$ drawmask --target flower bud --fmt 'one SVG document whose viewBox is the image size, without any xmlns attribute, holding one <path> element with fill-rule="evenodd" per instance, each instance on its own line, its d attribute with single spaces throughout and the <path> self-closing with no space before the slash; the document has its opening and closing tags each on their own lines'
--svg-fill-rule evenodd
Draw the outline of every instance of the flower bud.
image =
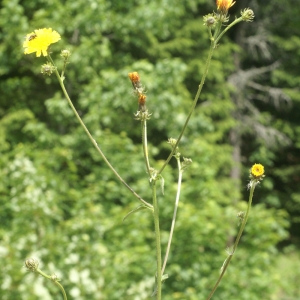
<svg viewBox="0 0 300 300">
<path fill-rule="evenodd" d="M 239 220 L 239 226 L 243 221 L 245 216 L 245 212 L 241 211 L 237 213 L 237 217 Z"/>
<path fill-rule="evenodd" d="M 27 270 L 34 272 L 38 269 L 39 265 L 39 264 L 38 260 L 33 258 L 28 258 L 30 259 L 26 259 L 25 264 L 25 268 L 26 266 Z"/>
<path fill-rule="evenodd" d="M 136 83 L 140 81 L 140 77 L 138 73 L 139 72 L 131 72 L 133 73 L 128 73 L 128 77 L 130 78 L 131 82 Z"/>
<path fill-rule="evenodd" d="M 203 17 L 204 24 L 202 24 L 208 27 L 211 28 L 215 27 L 217 21 L 214 15 L 213 14 L 209 14 Z"/>
<path fill-rule="evenodd" d="M 246 9 L 242 11 L 241 10 L 241 14 L 243 21 L 250 22 L 252 22 L 255 16 L 253 10 L 252 10 L 249 8 Z"/>
<path fill-rule="evenodd" d="M 139 94 L 138 102 L 139 106 L 139 110 L 144 112 L 145 110 L 146 112 L 146 95 L 143 94 Z"/>
<path fill-rule="evenodd" d="M 52 274 L 50 277 L 52 281 L 56 282 L 60 281 L 56 274 Z"/>
<path fill-rule="evenodd" d="M 176 145 L 177 141 L 177 139 L 171 138 L 169 138 L 167 142 L 167 143 L 171 145 L 172 148 Z"/>
<path fill-rule="evenodd" d="M 43 75 L 47 75 L 49 76 L 55 71 L 55 67 L 50 63 L 48 62 L 47 64 L 43 64 L 41 68 L 41 72 Z"/>
<path fill-rule="evenodd" d="M 66 60 L 68 60 L 69 56 L 70 58 L 71 52 L 69 50 L 65 49 L 66 50 L 62 50 L 60 56 L 62 57 Z"/>
<path fill-rule="evenodd" d="M 185 161 L 183 161 L 181 166 L 181 170 L 186 170 L 192 163 L 192 159 L 183 157 L 183 160 Z"/>
</svg>

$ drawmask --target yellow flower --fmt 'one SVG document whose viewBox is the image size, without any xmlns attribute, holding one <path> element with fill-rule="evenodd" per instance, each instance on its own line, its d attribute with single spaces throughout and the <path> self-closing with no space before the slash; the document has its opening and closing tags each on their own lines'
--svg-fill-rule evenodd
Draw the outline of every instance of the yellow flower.
<svg viewBox="0 0 300 300">
<path fill-rule="evenodd" d="M 47 50 L 50 45 L 59 41 L 61 38 L 58 32 L 57 32 L 51 28 L 42 28 L 44 29 L 39 29 L 35 30 L 29 34 L 27 34 L 26 39 L 23 44 L 24 49 L 24 54 L 28 54 L 36 52 L 36 56 L 39 57 L 42 55 L 47 57 L 48 53 Z"/>
<path fill-rule="evenodd" d="M 235 4 L 235 1 L 231 0 L 216 0 L 217 8 L 218 10 L 224 14 L 227 14 L 228 9 Z"/>
<path fill-rule="evenodd" d="M 250 172 L 253 177 L 257 179 L 258 179 L 264 176 L 264 166 L 260 164 L 254 164 L 251 169 Z"/>
</svg>

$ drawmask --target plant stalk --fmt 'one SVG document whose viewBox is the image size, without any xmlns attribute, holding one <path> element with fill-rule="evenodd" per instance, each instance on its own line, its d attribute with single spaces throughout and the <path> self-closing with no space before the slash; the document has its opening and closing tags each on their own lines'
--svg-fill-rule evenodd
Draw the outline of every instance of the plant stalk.
<svg viewBox="0 0 300 300">
<path fill-rule="evenodd" d="M 141 122 L 142 126 L 142 137 L 143 151 L 146 164 L 147 172 L 149 177 L 151 177 L 150 168 L 150 166 L 148 154 L 147 135 L 147 121 L 146 119 Z"/>
<path fill-rule="evenodd" d="M 156 180 L 153 180 L 152 184 L 152 188 L 153 206 L 154 210 L 153 214 L 154 218 L 155 233 L 156 241 L 156 249 L 157 265 L 156 284 L 157 282 L 156 300 L 161 300 L 162 280 L 162 273 L 161 266 L 162 262 L 161 255 L 161 241 L 160 236 L 159 215 L 159 208 L 157 199 Z"/>
<path fill-rule="evenodd" d="M 226 271 L 227 268 L 234 254 L 239 242 L 243 232 L 248 219 L 251 207 L 253 196 L 254 191 L 256 184 L 255 182 L 251 185 L 249 197 L 247 210 L 244 218 L 243 219 L 242 223 L 234 244 L 232 250 L 226 259 L 222 267 L 221 272 L 218 279 L 211 292 L 207 298 L 206 300 L 210 300 L 215 292 Z"/>
<path fill-rule="evenodd" d="M 197 103 L 204 84 L 205 82 L 206 77 L 208 73 L 209 68 L 213 53 L 215 44 L 212 40 L 211 43 L 208 55 L 205 66 L 204 72 L 201 80 L 196 94 L 192 104 L 191 108 L 184 125 L 177 140 L 177 141 L 168 157 L 161 168 L 158 172 L 158 175 L 161 174 L 164 169 L 167 165 L 174 154 L 177 147 L 185 131 L 191 117 L 191 116 L 195 109 Z"/>
<path fill-rule="evenodd" d="M 55 69 L 55 73 L 56 75 L 63 92 L 69 104 L 80 124 L 83 128 L 92 143 L 107 165 L 112 171 L 122 184 L 139 200 L 145 205 L 152 209 L 153 206 L 149 203 L 147 202 L 138 195 L 123 179 L 113 167 L 108 160 L 89 131 L 80 117 L 69 96 L 64 85 L 63 81 L 58 72 L 56 68 Z M 55 66 L 55 64 L 49 54 L 47 57 L 51 63 Z"/>
<path fill-rule="evenodd" d="M 55 280 L 52 278 L 53 277 L 46 274 L 39 269 L 36 269 L 36 273 L 37 272 L 44 277 L 51 280 L 52 281 L 59 287 L 63 295 L 64 300 L 67 300 L 67 296 L 65 291 L 63 287 L 58 281 L 59 280 Z"/>
<path fill-rule="evenodd" d="M 170 250 L 173 234 L 175 226 L 176 218 L 178 207 L 180 196 L 181 186 L 182 180 L 183 170 L 181 170 L 181 166 L 180 159 L 179 157 L 176 157 L 179 171 L 178 182 L 177 187 L 177 191 L 176 196 L 174 209 L 172 222 L 171 226 L 170 233 L 167 246 L 166 252 L 162 269 L 162 276 L 164 273 L 167 262 Z"/>
</svg>

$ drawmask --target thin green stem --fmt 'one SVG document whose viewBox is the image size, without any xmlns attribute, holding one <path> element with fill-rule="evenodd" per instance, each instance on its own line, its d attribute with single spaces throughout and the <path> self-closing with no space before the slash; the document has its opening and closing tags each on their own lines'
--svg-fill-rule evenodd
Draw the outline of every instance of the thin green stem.
<svg viewBox="0 0 300 300">
<path fill-rule="evenodd" d="M 151 176 L 150 173 L 150 166 L 148 154 L 147 137 L 147 120 L 142 120 L 141 124 L 142 126 L 142 138 L 143 150 L 146 166 L 149 177 Z"/>
<path fill-rule="evenodd" d="M 223 23 L 222 22 L 218 22 L 218 24 L 217 24 L 215 29 L 214 32 L 212 40 L 215 41 L 218 36 L 221 29 Z M 216 45 L 216 44 L 215 42 L 214 45 L 214 49 Z"/>
<path fill-rule="evenodd" d="M 201 80 L 196 94 L 192 104 L 191 108 L 184 125 L 175 145 L 173 149 L 161 168 L 158 172 L 158 174 L 161 174 L 164 169 L 167 165 L 174 154 L 175 151 L 186 129 L 192 114 L 194 111 L 197 103 L 204 84 L 205 82 L 206 77 L 208 73 L 209 68 L 213 53 L 214 49 L 214 43 L 212 40 L 211 43 L 208 55 L 205 66 L 204 72 Z"/>
<path fill-rule="evenodd" d="M 128 185 L 113 167 L 108 160 L 100 148 L 95 140 L 92 136 L 82 120 L 76 110 L 67 92 L 62 79 L 59 74 L 56 68 L 55 69 L 55 73 L 56 75 L 63 92 L 67 100 L 77 119 L 89 138 L 92 143 L 107 165 L 112 171 L 122 184 L 139 200 L 144 204 L 149 207 L 152 208 L 153 206 L 149 203 L 144 200 Z M 51 63 L 55 66 L 55 64 L 49 54 L 48 56 L 47 56 Z"/>
<path fill-rule="evenodd" d="M 227 268 L 234 254 L 239 242 L 243 232 L 248 219 L 251 207 L 253 196 L 254 191 L 256 184 L 256 182 L 252 182 L 254 183 L 251 185 L 249 197 L 248 205 L 246 213 L 244 217 L 234 244 L 232 249 L 230 253 L 226 259 L 222 267 L 221 272 L 218 279 L 211 292 L 207 298 L 206 300 L 210 300 L 215 292 L 226 271 Z"/>
<path fill-rule="evenodd" d="M 161 241 L 160 237 L 159 216 L 159 208 L 157 199 L 156 180 L 153 180 L 152 185 L 152 192 L 153 202 L 154 214 L 153 212 L 154 220 L 155 231 L 156 243 L 156 247 L 157 267 L 156 281 L 157 285 L 156 296 L 156 300 L 161 300 L 162 279 L 162 273 L 161 266 L 162 262 L 161 255 Z"/>
<path fill-rule="evenodd" d="M 175 205 L 174 209 L 172 222 L 171 226 L 170 233 L 167 246 L 166 252 L 162 269 L 162 276 L 164 273 L 167 262 L 170 250 L 173 234 L 175 226 L 177 212 L 180 196 L 181 187 L 183 171 L 181 168 L 180 158 L 176 156 L 179 173 L 178 180 L 176 197 L 175 201 Z"/>
<path fill-rule="evenodd" d="M 233 22 L 227 26 L 226 27 L 218 36 L 215 40 L 215 46 L 216 46 L 218 42 L 225 33 L 232 27 L 238 23 L 244 20 L 242 19 L 244 18 L 240 17 L 236 19 Z"/>
<path fill-rule="evenodd" d="M 63 287 L 58 281 L 56 278 L 54 280 L 53 276 L 50 276 L 46 274 L 39 269 L 36 269 L 36 273 L 37 272 L 44 277 L 51 280 L 53 282 L 59 287 L 63 295 L 64 300 L 67 300 L 67 296 L 65 291 Z"/>
</svg>

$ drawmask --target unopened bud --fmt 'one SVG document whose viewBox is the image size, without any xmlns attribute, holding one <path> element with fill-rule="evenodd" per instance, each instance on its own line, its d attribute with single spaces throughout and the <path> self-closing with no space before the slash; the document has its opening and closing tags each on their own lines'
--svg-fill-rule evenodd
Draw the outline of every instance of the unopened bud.
<svg viewBox="0 0 300 300">
<path fill-rule="evenodd" d="M 211 28 L 215 27 L 216 23 L 216 19 L 214 15 L 212 14 L 208 14 L 210 15 L 207 15 L 203 17 L 204 25 Z"/>
<path fill-rule="evenodd" d="M 41 72 L 43 75 L 47 75 L 49 76 L 54 72 L 56 68 L 50 63 L 48 62 L 47 64 L 43 64 L 41 68 Z"/>
<path fill-rule="evenodd" d="M 237 218 L 239 219 L 238 226 L 240 226 L 240 225 L 243 221 L 245 216 L 245 212 L 241 211 L 237 213 Z"/>
<path fill-rule="evenodd" d="M 181 167 L 182 170 L 186 170 L 192 163 L 192 159 L 183 157 L 184 162 L 183 160 Z"/>
<path fill-rule="evenodd" d="M 52 281 L 56 282 L 60 281 L 56 274 L 52 274 L 50 277 Z"/>
<path fill-rule="evenodd" d="M 62 50 L 60 56 L 64 58 L 66 60 L 70 57 L 71 53 L 69 50 L 65 49 L 66 50 Z"/>
<path fill-rule="evenodd" d="M 144 112 L 145 110 L 146 112 L 146 95 L 143 94 L 139 94 L 138 102 L 139 106 L 139 110 Z"/>
<path fill-rule="evenodd" d="M 173 147 L 172 148 L 176 145 L 177 141 L 177 139 L 171 138 L 169 138 L 167 142 L 169 144 Z"/>
<path fill-rule="evenodd" d="M 33 258 L 28 258 L 30 259 L 26 259 L 25 263 L 25 267 L 30 271 L 34 272 L 38 269 L 39 265 L 39 264 L 38 260 Z"/>
<path fill-rule="evenodd" d="M 241 14 L 243 21 L 250 22 L 252 22 L 255 16 L 253 10 L 252 10 L 249 8 L 246 9 L 242 11 L 241 10 Z"/>
<path fill-rule="evenodd" d="M 128 77 L 129 77 L 132 83 L 138 83 L 136 82 L 140 81 L 140 77 L 138 73 L 139 72 L 131 72 L 133 73 L 128 73 Z"/>
</svg>

